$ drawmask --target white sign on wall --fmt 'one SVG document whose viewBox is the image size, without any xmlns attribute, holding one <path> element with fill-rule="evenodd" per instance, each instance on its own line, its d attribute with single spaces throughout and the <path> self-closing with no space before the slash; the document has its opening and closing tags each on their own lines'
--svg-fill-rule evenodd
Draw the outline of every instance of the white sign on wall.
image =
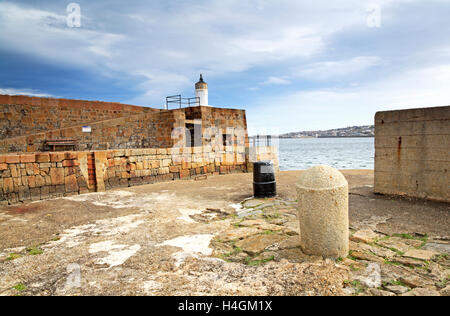
<svg viewBox="0 0 450 316">
<path fill-rule="evenodd" d="M 92 130 L 91 126 L 83 126 L 82 128 L 82 132 L 85 133 L 91 133 L 92 131 Z"/>
</svg>

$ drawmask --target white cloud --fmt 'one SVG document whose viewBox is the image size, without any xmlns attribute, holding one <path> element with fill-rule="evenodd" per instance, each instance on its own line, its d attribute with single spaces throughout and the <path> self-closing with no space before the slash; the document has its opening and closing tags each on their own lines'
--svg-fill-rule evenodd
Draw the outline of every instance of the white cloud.
<svg viewBox="0 0 450 316">
<path fill-rule="evenodd" d="M 20 89 L 4 88 L 0 88 L 0 94 L 7 95 L 22 95 L 38 97 L 55 97 L 50 94 L 43 93 L 28 89 Z"/>
<path fill-rule="evenodd" d="M 298 76 L 314 80 L 324 80 L 344 77 L 360 73 L 368 70 L 381 64 L 382 61 L 380 57 L 374 56 L 359 56 L 350 59 L 335 61 L 328 61 L 311 64 L 304 69 L 301 69 L 298 74 Z"/>
<path fill-rule="evenodd" d="M 62 14 L 57 14 L 49 11 L 20 6 L 9 2 L 0 3 L 0 28 L 2 31 L 0 34 L 0 42 L 7 43 L 3 48 L 24 54 L 31 54 L 49 61 L 66 64 L 68 66 L 80 66 L 89 67 L 98 66 L 100 61 L 104 63 L 110 58 L 114 56 L 114 51 L 113 47 L 124 39 L 123 35 L 104 32 L 95 31 L 84 28 L 69 28 L 66 24 L 66 15 Z"/>
<path fill-rule="evenodd" d="M 278 77 L 269 77 L 267 80 L 261 83 L 263 85 L 287 85 L 291 84 L 291 81 L 287 79 Z"/>
<path fill-rule="evenodd" d="M 11 51 L 29 54 L 55 64 L 71 67 L 80 67 L 93 70 L 101 76 L 119 72 L 132 76 L 144 72 L 154 78 L 162 72 L 174 78 L 196 75 L 201 71 L 207 76 L 218 77 L 291 60 L 310 58 L 324 49 L 323 37 L 327 28 L 316 24 L 317 19 L 310 18 L 306 6 L 287 1 L 281 5 L 261 0 L 246 2 L 231 0 L 227 1 L 211 1 L 200 3 L 178 3 L 175 11 L 155 3 L 138 4 L 114 9 L 115 4 L 101 10 L 80 2 L 82 17 L 81 28 L 67 28 L 65 7 L 42 5 L 38 9 L 24 4 L 9 2 L 0 2 L 0 43 L 9 43 L 2 46 Z M 172 82 L 155 82 L 144 76 L 139 86 L 142 90 L 139 100 L 153 102 L 173 88 L 191 89 L 192 82 L 176 80 L 177 86 Z"/>
<path fill-rule="evenodd" d="M 298 28 L 290 27 L 270 33 L 249 34 L 244 36 L 233 39 L 230 42 L 232 48 L 231 53 L 235 53 L 244 55 L 252 54 L 254 59 L 263 57 L 266 59 L 283 60 L 294 57 L 305 57 L 310 56 L 319 52 L 323 49 L 324 45 L 323 41 L 320 35 L 311 29 L 305 28 Z"/>
<path fill-rule="evenodd" d="M 82 28 L 67 28 L 65 5 L 50 1 L 40 3 L 38 9 L 23 1 L 0 1 L 0 42 L 2 49 L 33 56 L 64 69 L 74 67 L 91 70 L 100 76 L 122 76 L 140 80 L 133 88 L 137 91 L 135 99 L 123 101 L 151 105 L 163 103 L 165 95 L 187 91 L 193 94 L 193 81 L 201 71 L 208 78 L 214 77 L 217 83 L 224 78 L 240 78 L 244 74 L 251 74 L 255 81 L 242 86 L 242 91 L 254 91 L 259 88 L 262 96 L 283 107 L 289 104 L 294 108 L 293 100 L 322 109 L 325 104 L 341 103 L 340 107 L 346 109 L 354 105 L 358 114 L 360 105 L 377 100 L 386 104 L 411 102 L 408 96 L 417 93 L 427 95 L 430 101 L 436 101 L 432 86 L 425 91 L 418 83 L 411 83 L 415 90 L 403 85 L 395 92 L 396 82 L 373 82 L 369 72 L 400 60 L 404 61 L 403 69 L 408 69 L 413 63 L 409 58 L 414 54 L 420 55 L 426 49 L 415 44 L 425 35 L 408 34 L 403 30 L 417 26 L 414 14 L 421 15 L 418 11 L 425 4 L 418 0 L 375 0 L 382 8 L 382 28 L 375 30 L 366 26 L 367 2 L 356 0 L 329 1 L 255 0 L 241 1 L 237 0 L 183 1 L 167 2 L 155 1 L 137 2 L 131 5 L 118 1 L 96 2 L 80 0 L 82 19 Z M 299 93 L 293 91 L 284 98 L 271 96 L 267 85 L 285 85 L 287 89 L 295 89 L 298 83 L 306 91 Z M 337 91 L 323 83 L 334 78 L 352 88 Z M 397 49 L 395 45 L 407 38 L 414 44 L 414 49 Z M 419 29 L 432 29 L 432 35 L 439 31 L 429 20 L 425 19 Z M 447 48 L 440 51 L 441 59 L 445 59 L 449 43 L 443 36 L 438 43 Z M 424 54 L 425 63 L 434 62 L 435 53 Z M 383 102 L 380 92 L 374 92 L 377 86 L 388 94 Z M 434 0 L 427 7 L 446 2 Z M 427 49 L 437 51 L 438 47 L 426 45 Z M 388 72 L 380 74 L 387 78 L 394 76 Z M 332 114 L 335 107 L 324 109 Z M 412 79 L 402 75 L 400 80 Z M 234 103 L 231 94 L 229 104 Z M 367 80 L 359 80 L 360 75 Z M 314 91 L 309 85 L 315 85 Z"/>
<path fill-rule="evenodd" d="M 160 72 L 155 70 L 149 72 L 145 71 L 139 71 L 134 74 L 141 76 L 145 78 L 139 87 L 141 91 L 145 91 L 144 93 L 129 101 L 134 104 L 145 104 L 150 100 L 158 99 L 161 100 L 161 104 L 154 104 L 154 106 L 162 105 L 164 100 L 166 96 L 176 94 L 183 89 L 183 87 L 187 85 L 193 83 L 187 77 L 171 73 Z"/>
<path fill-rule="evenodd" d="M 281 133 L 308 130 L 315 130 L 357 125 L 373 124 L 374 116 L 377 111 L 423 107 L 445 106 L 450 104 L 450 89 L 448 88 L 450 80 L 450 63 L 442 65 L 410 70 L 364 85 L 356 86 L 346 89 L 323 89 L 295 92 L 287 95 L 260 100 L 256 102 L 259 106 L 252 108 L 247 115 L 250 135 L 269 126 L 276 127 Z"/>
</svg>

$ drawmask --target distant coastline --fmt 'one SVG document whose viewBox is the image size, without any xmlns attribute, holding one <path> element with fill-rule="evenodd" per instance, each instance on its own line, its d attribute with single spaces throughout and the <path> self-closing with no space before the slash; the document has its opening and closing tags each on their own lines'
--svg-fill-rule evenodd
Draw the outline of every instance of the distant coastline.
<svg viewBox="0 0 450 316">
<path fill-rule="evenodd" d="M 346 138 L 375 137 L 375 125 L 366 125 L 364 126 L 355 126 L 343 128 L 327 130 L 307 131 L 297 132 L 293 132 L 279 135 L 278 138 L 288 138 L 292 139 L 299 138 Z"/>
<path fill-rule="evenodd" d="M 290 137 L 280 136 L 277 138 L 282 139 L 308 139 L 327 138 L 373 138 L 376 136 L 369 135 L 367 136 L 323 136 L 315 137 L 311 136 L 299 137 Z"/>
</svg>

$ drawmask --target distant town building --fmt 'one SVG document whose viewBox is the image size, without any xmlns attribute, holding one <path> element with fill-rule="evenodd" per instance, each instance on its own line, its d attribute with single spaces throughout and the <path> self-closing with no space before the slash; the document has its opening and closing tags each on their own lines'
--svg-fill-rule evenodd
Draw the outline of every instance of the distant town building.
<svg viewBox="0 0 450 316">
<path fill-rule="evenodd" d="M 375 137 L 375 127 L 372 125 L 368 126 L 356 126 L 338 129 L 335 129 L 323 131 L 310 131 L 294 132 L 285 134 L 278 136 L 281 138 L 320 138 L 343 137 Z"/>
</svg>

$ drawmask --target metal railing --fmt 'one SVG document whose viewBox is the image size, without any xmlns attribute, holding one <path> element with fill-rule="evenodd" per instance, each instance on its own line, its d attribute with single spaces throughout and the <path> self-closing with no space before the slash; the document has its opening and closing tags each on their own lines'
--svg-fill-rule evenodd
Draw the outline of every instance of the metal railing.
<svg viewBox="0 0 450 316">
<path fill-rule="evenodd" d="M 270 135 L 256 135 L 258 136 L 249 137 L 249 142 L 252 147 L 266 146 L 268 147 L 272 146 L 272 136 Z"/>
<path fill-rule="evenodd" d="M 200 106 L 200 99 L 199 97 L 189 98 L 184 98 L 183 99 L 181 95 L 173 95 L 175 96 L 170 96 L 166 97 L 166 109 L 169 109 L 170 105 L 176 104 L 180 109 L 185 105 L 189 107 L 196 106 Z"/>
</svg>

